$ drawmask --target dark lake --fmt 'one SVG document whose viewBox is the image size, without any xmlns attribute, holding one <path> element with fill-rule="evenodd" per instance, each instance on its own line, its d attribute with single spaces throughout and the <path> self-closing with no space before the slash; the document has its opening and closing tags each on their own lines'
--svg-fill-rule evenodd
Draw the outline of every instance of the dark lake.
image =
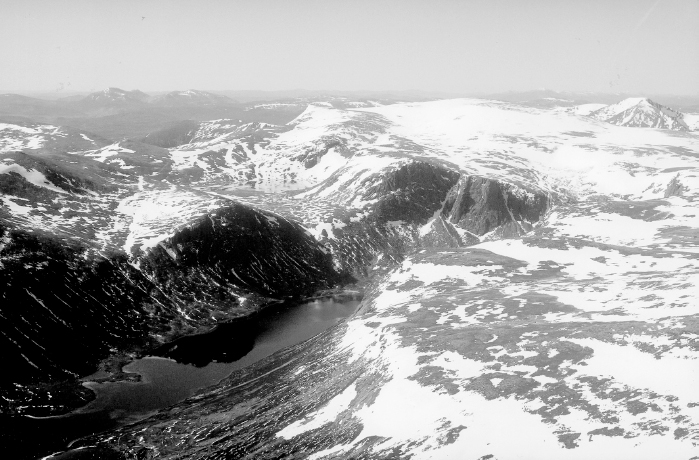
<svg viewBox="0 0 699 460">
<path fill-rule="evenodd" d="M 287 347 L 311 338 L 353 314 L 360 303 L 359 296 L 348 294 L 299 304 L 283 304 L 271 307 L 249 319 L 219 326 L 210 333 L 182 338 L 155 351 L 156 356 L 149 356 L 136 360 L 124 367 L 125 371 L 140 374 L 142 382 L 84 383 L 96 393 L 96 399 L 84 407 L 63 416 L 41 418 L 19 417 L 13 419 L 12 431 L 17 433 L 16 437 L 18 452 L 25 452 L 12 458 L 35 458 L 66 449 L 69 443 L 78 438 L 136 421 L 160 409 L 187 398 L 199 389 L 215 384 L 233 371 L 249 365 Z"/>
</svg>

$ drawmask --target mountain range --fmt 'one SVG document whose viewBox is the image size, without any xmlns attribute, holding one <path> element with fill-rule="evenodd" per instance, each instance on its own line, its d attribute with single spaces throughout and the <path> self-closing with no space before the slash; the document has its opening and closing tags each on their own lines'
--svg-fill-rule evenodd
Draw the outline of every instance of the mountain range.
<svg viewBox="0 0 699 460">
<path fill-rule="evenodd" d="M 490 458 L 667 458 L 692 458 L 699 435 L 699 397 L 694 387 L 699 355 L 699 223 L 695 206 L 699 195 L 699 138 L 680 113 L 644 98 L 595 105 L 550 101 L 546 104 L 475 99 L 416 101 L 353 100 L 345 97 L 237 104 L 196 92 L 174 94 L 171 99 L 201 101 L 192 105 L 111 89 L 78 104 L 158 106 L 173 122 L 136 136 L 87 131 L 79 127 L 28 120 L 0 123 L 0 276 L 0 339 L 5 359 L 0 389 L 5 446 L 26 435 L 10 428 L 23 417 L 67 414 L 93 397 L 79 379 L 186 337 L 275 306 L 282 299 L 302 299 L 351 287 L 365 292 L 358 312 L 334 328 L 235 373 L 190 398 L 126 426 L 76 441 L 70 454 L 123 458 Z M 236 116 L 204 119 L 177 118 L 213 107 L 234 107 Z"/>
</svg>

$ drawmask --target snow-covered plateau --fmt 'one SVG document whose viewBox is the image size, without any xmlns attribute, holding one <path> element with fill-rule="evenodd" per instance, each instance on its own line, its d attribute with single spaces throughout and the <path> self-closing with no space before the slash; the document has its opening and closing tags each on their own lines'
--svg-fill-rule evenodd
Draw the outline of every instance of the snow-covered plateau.
<svg viewBox="0 0 699 460">
<path fill-rule="evenodd" d="M 489 459 L 699 459 L 699 137 L 676 112 L 646 99 L 630 99 L 611 106 L 541 108 L 476 98 L 382 105 L 377 103 L 312 104 L 292 122 L 282 125 L 224 119 L 202 122 L 188 134 L 189 143 L 164 148 L 133 140 L 110 142 L 82 132 L 80 149 L 50 148 L 61 127 L 0 125 L 0 269 L 7 282 L 0 311 L 0 334 L 12 375 L 3 380 L 4 410 L 28 414 L 46 402 L 36 382 L 66 381 L 87 374 L 111 354 L 134 352 L 245 314 L 267 301 L 308 294 L 358 281 L 366 293 L 357 314 L 332 329 L 229 376 L 220 383 L 135 424 L 78 441 L 73 446 L 130 458 Z M 49 330 L 80 337 L 60 352 L 90 355 L 82 365 L 50 354 Z"/>
</svg>

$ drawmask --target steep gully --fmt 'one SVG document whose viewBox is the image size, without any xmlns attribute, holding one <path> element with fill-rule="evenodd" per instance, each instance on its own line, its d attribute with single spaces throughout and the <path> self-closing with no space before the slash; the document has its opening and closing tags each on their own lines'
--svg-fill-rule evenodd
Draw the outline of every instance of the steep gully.
<svg viewBox="0 0 699 460">
<path fill-rule="evenodd" d="M 20 305 L 24 308 L 2 309 L 3 324 L 12 325 L 1 332 L 8 371 L 0 384 L 5 414 L 49 415 L 63 413 L 88 402 L 93 394 L 79 384 L 78 377 L 91 374 L 101 361 L 103 370 L 114 371 L 117 379 L 122 364 L 158 348 L 162 350 L 179 337 L 210 331 L 217 323 L 239 321 L 275 304 L 274 299 L 300 299 L 329 292 L 351 283 L 366 284 L 379 273 L 389 269 L 408 254 L 424 247 L 457 247 L 475 244 L 485 234 L 509 238 L 526 232 L 544 215 L 552 197 L 481 177 L 463 175 L 444 166 L 415 160 L 385 174 L 381 181 L 365 191 L 365 198 L 374 201 L 361 221 L 348 223 L 334 235 L 316 241 L 302 226 L 275 214 L 234 203 L 191 222 L 144 255 L 135 268 L 123 254 L 115 254 L 102 260 L 84 260 L 79 244 L 69 245 L 15 229 L 0 228 L 6 241 L 3 253 L 12 255 L 2 268 L 9 280 L 2 295 L 6 305 Z M 66 339 L 57 344 L 49 338 L 57 334 Z"/>
</svg>

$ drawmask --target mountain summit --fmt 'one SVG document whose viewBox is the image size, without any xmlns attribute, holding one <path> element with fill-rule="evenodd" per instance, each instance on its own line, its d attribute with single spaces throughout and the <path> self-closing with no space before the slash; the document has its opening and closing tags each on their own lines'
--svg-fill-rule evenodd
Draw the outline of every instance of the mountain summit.
<svg viewBox="0 0 699 460">
<path fill-rule="evenodd" d="M 607 106 L 593 112 L 589 116 L 596 119 L 620 126 L 657 128 L 687 131 L 689 126 L 684 122 L 682 113 L 657 103 L 647 98 L 628 98 L 618 103 Z"/>
</svg>

